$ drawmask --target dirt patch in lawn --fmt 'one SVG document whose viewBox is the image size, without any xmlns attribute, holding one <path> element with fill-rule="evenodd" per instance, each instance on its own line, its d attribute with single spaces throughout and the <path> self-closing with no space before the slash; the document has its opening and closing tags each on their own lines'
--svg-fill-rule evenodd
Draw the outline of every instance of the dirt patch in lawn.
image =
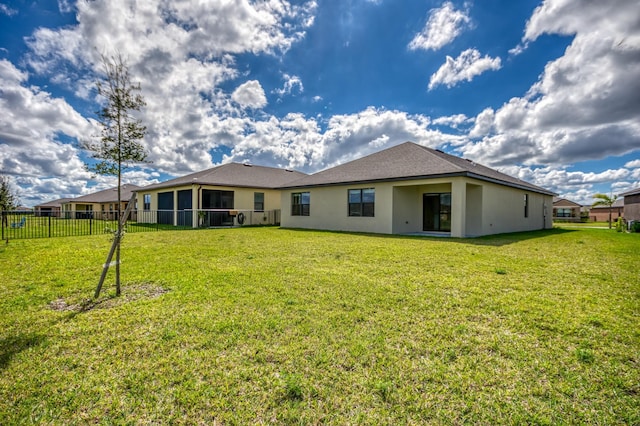
<svg viewBox="0 0 640 426">
<path fill-rule="evenodd" d="M 144 299 L 152 299 L 161 296 L 170 290 L 154 283 L 145 282 L 143 283 L 134 283 L 122 285 L 121 290 L 121 295 L 117 298 L 114 292 L 103 292 L 104 295 L 97 299 L 82 299 L 81 301 L 67 300 L 63 298 L 59 298 L 49 303 L 49 308 L 58 311 L 71 311 L 78 312 L 87 311 L 95 309 L 106 309 L 116 307 L 126 303 Z"/>
</svg>

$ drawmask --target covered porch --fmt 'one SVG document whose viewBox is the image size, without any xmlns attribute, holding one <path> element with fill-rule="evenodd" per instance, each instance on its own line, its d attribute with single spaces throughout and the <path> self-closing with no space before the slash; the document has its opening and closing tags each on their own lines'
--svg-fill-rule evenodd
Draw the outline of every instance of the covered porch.
<svg viewBox="0 0 640 426">
<path fill-rule="evenodd" d="M 393 219 L 392 234 L 406 234 L 461 237 L 482 235 L 483 194 L 483 185 L 468 182 L 462 178 L 454 178 L 447 180 L 431 180 L 427 182 L 403 182 L 394 184 L 392 198 Z"/>
</svg>

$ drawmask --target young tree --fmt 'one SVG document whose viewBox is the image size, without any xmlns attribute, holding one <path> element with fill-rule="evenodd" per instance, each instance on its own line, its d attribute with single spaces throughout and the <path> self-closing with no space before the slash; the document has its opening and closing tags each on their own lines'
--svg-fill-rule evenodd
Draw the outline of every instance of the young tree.
<svg viewBox="0 0 640 426">
<path fill-rule="evenodd" d="M 608 196 L 602 193 L 597 193 L 592 197 L 598 200 L 592 204 L 592 207 L 603 206 L 609 207 L 609 229 L 613 228 L 612 227 L 612 206 L 615 202 L 619 196 L 612 194 L 612 196 Z"/>
<path fill-rule="evenodd" d="M 102 129 L 99 141 L 88 143 L 86 147 L 92 154 L 92 158 L 97 162 L 85 165 L 88 171 L 102 175 L 110 175 L 117 176 L 117 196 L 118 228 L 114 235 L 114 246 L 116 250 L 116 295 L 120 296 L 120 243 L 123 236 L 123 221 L 121 203 L 122 171 L 133 164 L 145 162 L 147 154 L 145 149 L 141 142 L 146 132 L 146 126 L 131 113 L 141 110 L 146 104 L 140 92 L 141 86 L 132 82 L 128 67 L 121 55 L 117 55 L 109 58 L 103 55 L 102 60 L 105 76 L 96 83 L 98 94 L 104 101 L 103 107 L 97 112 Z M 95 298 L 99 296 L 104 277 L 104 272 L 95 293 Z"/>
<path fill-rule="evenodd" d="M 6 176 L 0 175 L 0 211 L 2 211 L 2 222 L 1 226 L 8 226 L 8 221 L 6 212 L 10 211 L 15 210 L 19 202 L 17 194 L 13 191 L 10 185 L 10 179 Z"/>
</svg>

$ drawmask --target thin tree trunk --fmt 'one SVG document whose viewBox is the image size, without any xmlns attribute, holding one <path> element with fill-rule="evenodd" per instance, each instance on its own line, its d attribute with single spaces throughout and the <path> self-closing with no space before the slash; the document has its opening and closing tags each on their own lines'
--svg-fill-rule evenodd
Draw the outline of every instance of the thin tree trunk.
<svg viewBox="0 0 640 426">
<path fill-rule="evenodd" d="M 120 242 L 120 235 L 116 235 L 113 242 L 105 263 L 103 267 L 103 270 L 97 287 L 94 296 L 97 299 L 99 296 L 110 265 L 112 259 L 117 247 L 119 248 Z M 131 198 L 124 213 L 124 218 L 128 217 L 129 214 L 135 203 L 136 194 L 134 192 Z M 123 217 L 119 217 L 118 220 L 119 224 L 122 226 Z"/>
</svg>

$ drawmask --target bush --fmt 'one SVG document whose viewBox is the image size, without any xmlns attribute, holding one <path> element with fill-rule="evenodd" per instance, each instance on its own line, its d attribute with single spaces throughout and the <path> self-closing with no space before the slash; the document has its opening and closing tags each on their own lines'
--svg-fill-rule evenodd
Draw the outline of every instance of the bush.
<svg viewBox="0 0 640 426">
<path fill-rule="evenodd" d="M 630 229 L 631 232 L 640 233 L 640 221 L 634 221 L 631 226 Z"/>
</svg>

